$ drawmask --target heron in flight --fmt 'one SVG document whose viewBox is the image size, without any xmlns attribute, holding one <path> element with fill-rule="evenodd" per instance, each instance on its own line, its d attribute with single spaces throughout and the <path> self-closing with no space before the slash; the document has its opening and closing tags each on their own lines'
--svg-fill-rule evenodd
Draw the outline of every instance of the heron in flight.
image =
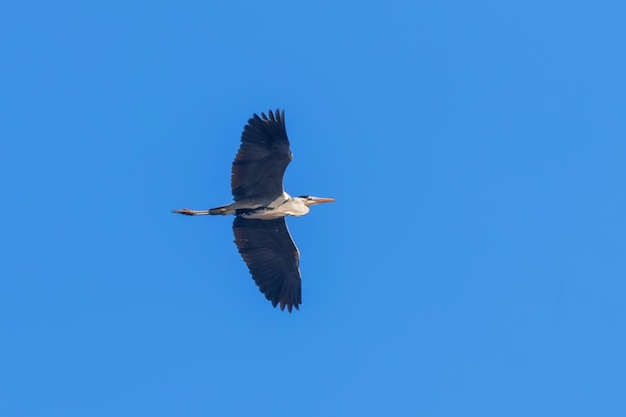
<svg viewBox="0 0 626 417">
<path fill-rule="evenodd" d="M 283 190 L 283 175 L 292 158 L 285 126 L 284 112 L 278 110 L 274 113 L 270 110 L 267 115 L 262 112 L 260 117 L 256 114 L 249 120 L 242 133 L 240 147 L 232 165 L 231 186 L 235 203 L 207 210 L 176 209 L 172 212 L 189 216 L 206 215 L 235 215 L 233 227 L 235 243 L 255 282 L 261 291 L 275 308 L 279 304 L 282 311 L 286 306 L 290 313 L 294 307 L 298 310 L 301 303 L 301 277 L 299 267 L 299 252 L 289 233 L 285 220 L 285 216 L 302 216 L 308 213 L 310 206 L 333 201 L 335 199 L 310 196 L 292 197 Z"/>
</svg>

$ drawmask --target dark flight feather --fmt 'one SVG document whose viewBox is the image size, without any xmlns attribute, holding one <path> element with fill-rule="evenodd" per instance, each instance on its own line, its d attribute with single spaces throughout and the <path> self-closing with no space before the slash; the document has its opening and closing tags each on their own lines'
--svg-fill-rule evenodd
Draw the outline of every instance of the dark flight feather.
<svg viewBox="0 0 626 417">
<path fill-rule="evenodd" d="M 290 313 L 294 307 L 298 310 L 301 303 L 301 280 L 299 268 L 299 252 L 290 235 L 286 225 L 285 218 L 281 218 L 269 220 L 251 219 L 236 217 L 233 224 L 235 243 L 253 278 L 260 290 L 275 308 L 279 304 L 282 311 L 286 306 Z"/>
<path fill-rule="evenodd" d="M 270 110 L 267 115 L 262 112 L 260 117 L 256 114 L 249 120 L 242 133 L 241 144 L 232 166 L 231 184 L 232 192 L 235 201 L 244 200 L 248 198 L 272 200 L 281 195 L 283 191 L 283 177 L 285 170 L 292 158 L 284 120 L 284 110 L 282 113 L 278 110 L 274 113 Z"/>
</svg>

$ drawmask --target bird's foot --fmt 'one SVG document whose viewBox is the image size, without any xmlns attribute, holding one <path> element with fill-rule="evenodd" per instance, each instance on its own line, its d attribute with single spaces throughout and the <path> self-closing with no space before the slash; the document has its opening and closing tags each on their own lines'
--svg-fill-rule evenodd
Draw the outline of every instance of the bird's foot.
<svg viewBox="0 0 626 417">
<path fill-rule="evenodd" d="M 174 213 L 186 215 L 193 215 L 197 214 L 193 210 L 186 208 L 182 209 L 176 209 L 171 211 Z"/>
</svg>

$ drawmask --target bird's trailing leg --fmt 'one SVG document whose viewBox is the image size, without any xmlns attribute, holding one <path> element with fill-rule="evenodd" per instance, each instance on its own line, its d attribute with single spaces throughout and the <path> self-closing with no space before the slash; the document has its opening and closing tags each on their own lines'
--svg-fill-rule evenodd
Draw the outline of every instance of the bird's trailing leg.
<svg viewBox="0 0 626 417">
<path fill-rule="evenodd" d="M 186 208 L 182 209 L 176 209 L 171 212 L 176 213 L 191 216 L 203 215 L 207 215 L 209 214 L 209 210 L 193 210 Z"/>
<path fill-rule="evenodd" d="M 205 215 L 229 215 L 236 214 L 238 208 L 242 204 L 236 203 L 207 210 L 192 210 L 187 208 L 181 209 L 172 210 L 173 213 L 181 214 L 190 216 Z M 243 208 L 248 208 L 245 204 Z"/>
</svg>

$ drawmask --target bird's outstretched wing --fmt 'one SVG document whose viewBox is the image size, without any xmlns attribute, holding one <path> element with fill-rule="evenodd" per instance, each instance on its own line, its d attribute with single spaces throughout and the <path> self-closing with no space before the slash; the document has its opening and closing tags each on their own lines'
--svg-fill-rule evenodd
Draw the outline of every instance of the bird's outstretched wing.
<svg viewBox="0 0 626 417">
<path fill-rule="evenodd" d="M 233 226 L 235 238 L 235 243 L 255 282 L 261 291 L 274 307 L 279 304 L 282 311 L 286 307 L 290 313 L 294 307 L 298 310 L 301 303 L 301 280 L 299 268 L 299 252 L 290 235 L 284 217 L 270 220 L 248 219 L 236 216 Z"/>
<path fill-rule="evenodd" d="M 284 121 L 284 110 L 282 113 L 277 109 L 275 113 L 270 110 L 267 115 L 262 112 L 260 117 L 256 114 L 249 120 L 243 131 L 241 138 L 241 145 L 232 166 L 231 184 L 232 192 L 235 201 L 243 200 L 248 198 L 273 200 L 283 193 L 283 176 L 286 168 L 292 158 Z"/>
</svg>

